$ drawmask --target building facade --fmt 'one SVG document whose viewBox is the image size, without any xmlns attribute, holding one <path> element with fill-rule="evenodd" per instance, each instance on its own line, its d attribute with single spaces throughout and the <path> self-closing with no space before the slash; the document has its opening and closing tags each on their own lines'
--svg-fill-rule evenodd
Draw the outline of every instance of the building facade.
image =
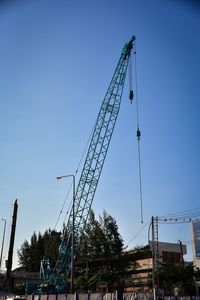
<svg viewBox="0 0 200 300">
<path fill-rule="evenodd" d="M 152 273 L 153 267 L 153 261 L 152 257 L 153 256 L 145 258 L 139 259 L 136 261 L 137 267 L 132 274 L 128 275 L 130 276 L 126 279 L 127 281 L 127 286 L 126 291 L 136 292 L 141 291 L 147 292 L 152 290 L 150 289 L 148 283 L 149 277 Z M 184 245 L 180 242 L 181 243 L 176 243 L 158 242 L 158 248 L 159 262 L 165 263 L 166 262 L 173 262 L 177 264 L 184 263 L 183 255 L 187 254 L 187 250 L 186 245 Z M 152 243 L 150 240 L 150 250 L 152 250 Z M 128 250 L 131 251 L 135 251 L 133 250 Z"/>
<path fill-rule="evenodd" d="M 193 263 L 196 268 L 200 268 L 200 220 L 196 220 L 198 221 L 192 221 L 191 223 L 192 241 L 193 259 Z"/>
<path fill-rule="evenodd" d="M 193 261 L 194 270 L 195 269 L 199 269 L 200 271 L 200 220 L 196 220 L 191 222 L 191 227 L 192 243 Z M 195 282 L 196 290 L 196 294 L 199 295 L 200 295 L 200 282 L 199 280 Z"/>
</svg>

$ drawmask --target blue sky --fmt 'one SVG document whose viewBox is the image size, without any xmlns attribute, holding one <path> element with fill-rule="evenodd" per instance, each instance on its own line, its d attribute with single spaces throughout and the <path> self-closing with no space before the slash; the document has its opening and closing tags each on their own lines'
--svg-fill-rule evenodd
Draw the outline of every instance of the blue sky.
<svg viewBox="0 0 200 300">
<path fill-rule="evenodd" d="M 142 133 L 141 148 L 144 224 L 153 216 L 165 215 L 199 207 L 200 144 L 199 139 L 200 124 L 199 120 L 200 36 L 200 7 L 196 1 L 181 1 L 163 0 L 85 1 L 51 0 L 17 1 L 12 0 L 0 2 L 0 135 L 0 183 L 0 216 L 7 219 L 6 243 L 4 256 L 7 256 L 12 208 L 12 201 L 17 197 L 19 206 L 15 243 L 14 266 L 17 265 L 16 249 L 20 248 L 25 239 L 29 239 L 34 230 L 38 233 L 54 226 L 66 196 L 71 179 L 58 182 L 54 179 L 59 175 L 74 173 L 84 149 L 123 46 L 135 34 L 137 42 L 137 66 L 140 127 Z M 93 208 L 97 216 L 102 213 L 104 209 L 116 219 L 121 234 L 129 248 L 147 243 L 147 226 L 133 239 L 143 226 L 140 221 L 138 162 L 136 134 L 136 103 L 130 104 L 128 100 L 128 77 L 127 77 L 119 116 L 94 201 Z M 180 240 L 191 248 L 191 238 L 188 224 L 182 225 L 162 225 L 159 229 L 159 237 L 161 241 L 176 242 Z M 2 239 L 3 221 L 0 228 L 0 239 Z M 64 213 L 60 220 L 59 229 L 64 218 Z"/>
</svg>

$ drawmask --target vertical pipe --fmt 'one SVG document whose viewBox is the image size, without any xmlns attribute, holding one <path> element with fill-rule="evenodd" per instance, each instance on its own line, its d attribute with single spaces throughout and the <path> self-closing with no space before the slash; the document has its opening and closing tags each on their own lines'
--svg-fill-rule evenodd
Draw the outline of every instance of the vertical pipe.
<svg viewBox="0 0 200 300">
<path fill-rule="evenodd" d="M 10 238 L 10 242 L 8 256 L 7 267 L 6 280 L 6 284 L 8 288 L 11 288 L 11 272 L 12 268 L 13 252 L 14 245 L 15 233 L 16 225 L 17 215 L 17 211 L 18 209 L 17 198 L 14 202 L 13 214 L 12 219 L 11 234 Z"/>
</svg>

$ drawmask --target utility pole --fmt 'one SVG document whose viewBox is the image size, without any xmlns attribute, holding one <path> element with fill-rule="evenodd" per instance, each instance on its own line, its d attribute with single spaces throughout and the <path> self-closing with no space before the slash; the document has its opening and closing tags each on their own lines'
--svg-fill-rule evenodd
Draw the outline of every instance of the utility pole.
<svg viewBox="0 0 200 300">
<path fill-rule="evenodd" d="M 157 291 L 159 287 L 158 267 L 159 259 L 158 239 L 158 217 L 153 217 L 152 215 L 152 223 L 151 221 L 152 227 L 152 261 L 153 265 L 152 274 L 152 285 L 153 289 L 154 299 L 155 300 L 156 298 Z"/>
</svg>

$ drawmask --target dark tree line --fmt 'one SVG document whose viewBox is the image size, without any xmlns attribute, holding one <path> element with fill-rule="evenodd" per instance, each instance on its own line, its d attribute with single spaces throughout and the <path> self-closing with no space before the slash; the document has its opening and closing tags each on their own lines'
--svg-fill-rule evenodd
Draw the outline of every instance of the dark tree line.
<svg viewBox="0 0 200 300">
<path fill-rule="evenodd" d="M 77 258 L 76 259 L 77 263 L 83 261 L 90 259 L 91 260 L 103 258 L 106 259 L 115 257 L 121 255 L 123 248 L 123 239 L 119 233 L 117 224 L 114 218 L 104 211 L 102 216 L 99 216 L 99 220 L 95 220 L 95 216 L 93 211 L 91 211 L 88 222 L 84 233 L 82 237 L 81 242 L 79 249 Z M 57 259 L 59 249 L 59 245 L 61 241 L 61 233 L 54 230 L 46 230 L 44 234 L 34 232 L 29 243 L 26 239 L 18 251 L 18 262 L 20 266 L 25 268 L 26 271 L 36 272 L 40 270 L 40 263 L 44 256 L 45 255 L 49 256 L 52 267 L 54 266 Z"/>
<path fill-rule="evenodd" d="M 121 277 L 120 275 L 126 271 L 130 265 L 135 268 L 135 264 L 132 263 L 129 255 L 123 253 L 123 240 L 118 230 L 118 227 L 115 219 L 105 211 L 103 213 L 98 220 L 96 219 L 93 211 L 91 211 L 88 222 L 82 237 L 78 253 L 75 260 L 75 275 L 77 288 L 81 290 L 88 290 L 95 291 L 97 282 L 104 281 L 108 282 L 111 288 L 117 283 L 120 284 Z M 42 235 L 41 233 L 37 234 L 34 231 L 29 243 L 26 239 L 18 251 L 18 259 L 19 265 L 29 272 L 39 272 L 40 268 L 40 263 L 44 256 L 49 256 L 52 269 L 54 267 L 58 256 L 59 246 L 61 239 L 61 232 L 53 231 L 49 229 Z"/>
<path fill-rule="evenodd" d="M 40 268 L 40 263 L 43 258 L 47 253 L 47 249 L 50 249 L 51 253 L 51 263 L 52 267 L 54 266 L 57 258 L 58 254 L 59 245 L 61 240 L 60 237 L 60 233 L 54 230 L 48 230 L 45 231 L 43 235 L 39 232 L 37 235 L 35 231 L 31 237 L 30 242 L 30 244 L 26 239 L 24 242 L 21 246 L 19 250 L 17 251 L 18 255 L 18 262 L 21 268 L 22 266 L 26 271 L 33 272 L 39 272 Z"/>
<path fill-rule="evenodd" d="M 161 263 L 159 266 L 159 278 L 160 286 L 163 290 L 164 289 L 166 295 L 167 293 L 171 296 L 174 292 L 174 288 L 177 287 L 180 295 L 193 295 L 195 294 L 194 285 L 194 279 L 197 278 L 198 272 L 194 271 L 193 264 L 190 264 L 186 266 L 183 266 L 183 264 L 178 264 L 171 262 L 164 262 L 166 263 Z"/>
<path fill-rule="evenodd" d="M 123 251 L 123 239 L 119 233 L 117 224 L 114 218 L 105 211 L 102 214 L 97 221 L 93 212 L 91 211 L 88 222 L 82 237 L 78 253 L 75 259 L 75 281 L 77 291 L 96 291 L 97 283 L 106 282 L 111 292 L 115 288 L 119 289 L 124 287 L 125 282 L 123 277 L 133 273 L 137 267 L 136 260 L 153 256 L 148 246 L 144 247 L 136 247 L 134 251 L 128 252 Z M 49 229 L 43 234 L 34 232 L 29 243 L 26 239 L 18 251 L 18 259 L 19 265 L 29 272 L 39 272 L 41 260 L 46 256 L 49 256 L 52 269 L 57 260 L 62 233 Z M 200 278 L 200 270 L 194 272 L 192 264 L 186 267 L 180 264 L 170 262 L 159 264 L 159 286 L 167 293 L 171 294 L 175 286 L 184 294 L 193 294 L 194 278 Z M 149 275 L 149 286 L 152 287 L 152 279 Z"/>
<path fill-rule="evenodd" d="M 121 276 L 128 268 L 131 262 L 129 256 L 123 253 L 123 240 L 118 231 L 118 227 L 114 218 L 104 211 L 102 216 L 100 216 L 98 221 L 96 220 L 93 212 L 91 212 L 87 226 L 82 238 L 80 247 L 76 261 L 75 268 L 77 282 L 77 286 L 82 290 L 86 290 L 95 291 L 96 289 L 97 282 L 107 282 L 111 291 L 116 283 L 118 287 L 123 284 L 121 280 L 122 276 Z"/>
<path fill-rule="evenodd" d="M 79 258 L 84 257 L 97 258 L 104 257 L 104 258 L 113 256 L 121 254 L 123 249 L 123 240 L 118 231 L 118 227 L 114 218 L 109 215 L 105 210 L 102 217 L 100 216 L 98 221 L 96 220 L 93 212 L 90 213 L 89 220 L 84 233 L 82 237 L 81 243 L 79 251 Z"/>
</svg>

